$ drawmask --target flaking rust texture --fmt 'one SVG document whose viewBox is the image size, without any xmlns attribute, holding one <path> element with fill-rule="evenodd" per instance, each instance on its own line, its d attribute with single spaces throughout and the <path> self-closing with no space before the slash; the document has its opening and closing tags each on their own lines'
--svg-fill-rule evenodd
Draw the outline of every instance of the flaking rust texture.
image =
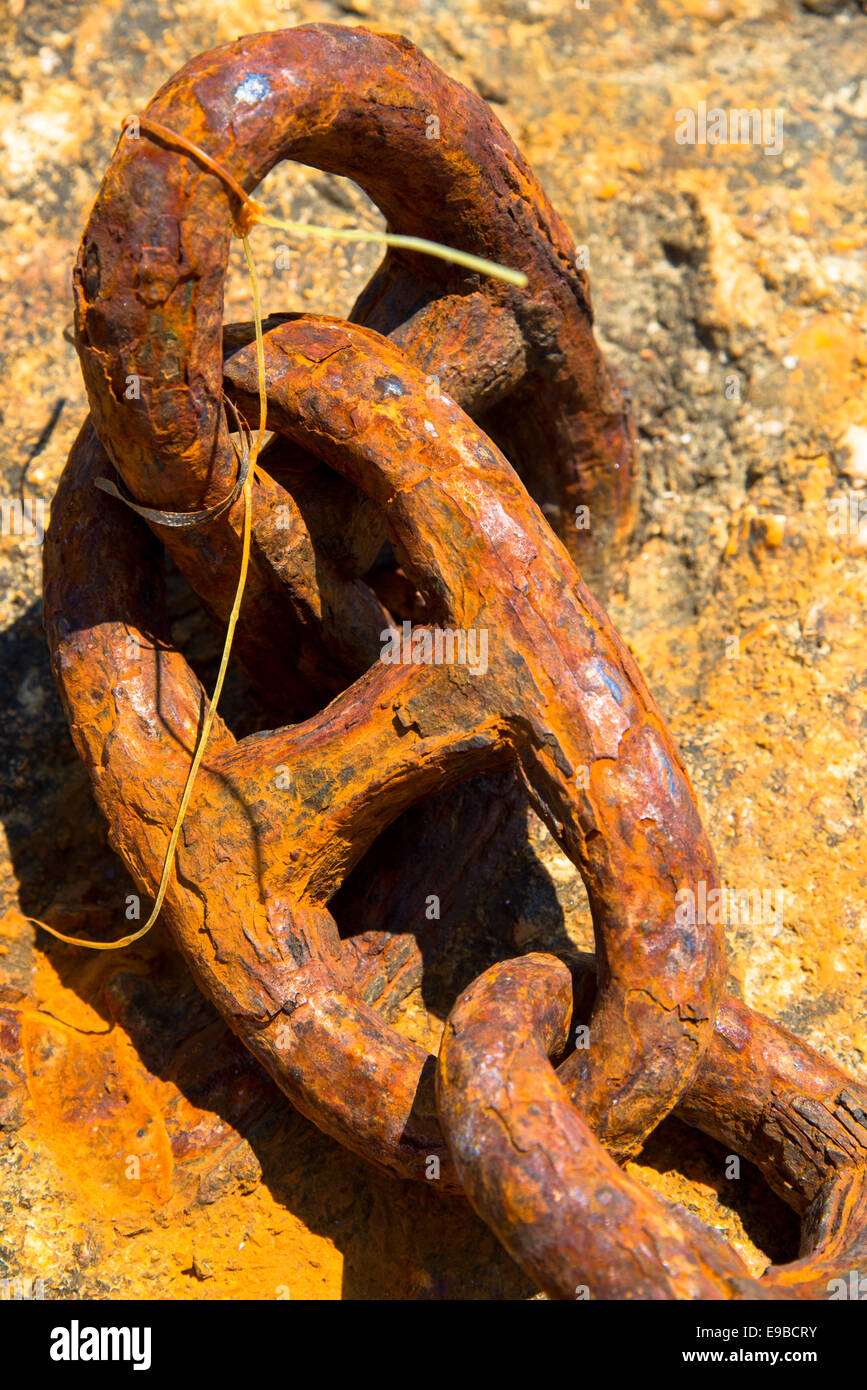
<svg viewBox="0 0 867 1390">
<path fill-rule="evenodd" d="M 761 3 L 661 4 L 654 13 L 596 3 L 586 13 L 547 3 L 392 14 L 357 0 L 353 14 L 298 4 L 290 22 L 337 20 L 404 32 L 444 68 L 491 100 L 579 243 L 587 243 L 599 336 L 633 394 L 645 479 L 635 554 L 610 607 L 677 739 L 701 798 L 724 884 L 782 894 L 780 916 L 729 926 L 730 989 L 851 1070 L 865 1067 L 864 727 L 864 547 L 855 534 L 829 534 L 828 498 L 858 498 L 866 476 L 863 178 L 854 143 L 864 112 L 865 18 L 852 7 L 827 17 Z M 37 548 L 23 539 L 2 541 L 7 787 L 2 933 L 3 1219 L 0 1277 L 43 1278 L 48 1292 L 205 1297 L 528 1297 L 534 1288 L 461 1201 L 379 1176 L 296 1115 L 198 994 L 164 931 L 127 953 L 94 959 L 34 934 L 21 909 L 67 930 L 119 935 L 131 883 L 110 853 L 66 733 L 39 632 Z M 69 265 L 120 121 L 193 54 L 244 32 L 288 22 L 265 5 L 163 6 L 80 5 L 73 11 L 36 2 L 21 7 L 4 71 L 4 136 L 10 161 L 3 211 L 21 235 L 7 258 L 4 429 L 18 444 L 4 463 L 7 496 L 64 399 L 61 415 L 28 467 L 24 496 L 50 499 L 85 407 L 70 328 Z M 375 984 L 403 1033 L 430 1048 L 457 994 L 491 961 L 526 951 L 590 946 L 584 892 L 571 866 L 534 821 L 529 852 L 517 844 L 493 876 L 490 896 L 448 939 L 426 942 L 425 979 L 411 991 L 393 951 Z M 794 1255 L 795 1225 L 747 1167 L 740 1184 L 725 1180 L 725 1149 L 670 1121 L 628 1169 L 727 1233 L 753 1273 Z M 374 252 L 300 246 L 282 271 L 260 252 L 268 307 L 345 315 L 377 259 Z M 750 147 L 682 147 L 673 140 L 677 108 L 783 107 L 788 124 L 779 158 Z M 288 215 L 376 222 L 355 187 L 305 169 L 276 175 L 264 191 Z M 201 672 L 212 675 L 216 638 L 175 576 L 169 614 Z M 225 710 L 236 733 L 267 726 L 238 680 Z M 249 318 L 249 295 L 238 273 L 229 282 L 226 318 Z"/>
<path fill-rule="evenodd" d="M 323 458 L 381 509 L 395 550 L 421 591 L 440 599 L 438 638 L 458 628 L 485 658 L 419 665 L 378 661 L 319 716 L 239 742 L 218 722 L 184 824 L 176 875 L 166 895 L 166 920 L 203 991 L 296 1105 L 340 1141 L 399 1176 L 426 1179 L 432 1155 L 443 1190 L 454 1184 L 424 1083 L 435 1060 L 388 1026 L 382 1010 L 347 988 L 343 948 L 328 903 L 383 830 L 420 799 L 489 769 L 513 766 L 528 799 L 580 871 L 595 902 L 600 965 L 592 1025 L 607 1042 L 573 1069 L 572 1083 L 595 1132 L 619 1155 L 633 1154 L 680 1097 L 710 1036 L 725 973 L 721 927 L 677 922 L 678 895 L 699 880 L 718 892 L 715 862 L 677 753 L 635 664 L 510 465 L 451 399 L 427 392 L 426 379 L 390 341 L 357 326 L 305 316 L 270 331 L 265 342 L 266 383 L 276 426 Z M 69 456 L 45 545 L 45 621 L 54 674 L 113 842 L 145 893 L 155 893 L 205 696 L 183 656 L 171 648 L 158 584 L 141 580 L 154 567 L 155 545 L 140 521 L 104 504 L 92 482 L 105 457 L 88 423 Z M 247 411 L 255 381 L 254 348 L 227 364 L 227 379 Z M 475 892 L 476 861 L 466 860 L 466 903 Z M 436 860 L 428 857 L 427 876 L 437 882 Z"/>
</svg>

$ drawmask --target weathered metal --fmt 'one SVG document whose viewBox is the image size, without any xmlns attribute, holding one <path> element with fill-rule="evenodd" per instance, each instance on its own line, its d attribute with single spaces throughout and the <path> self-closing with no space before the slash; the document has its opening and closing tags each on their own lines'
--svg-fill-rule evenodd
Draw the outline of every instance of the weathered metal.
<svg viewBox="0 0 867 1390">
<path fill-rule="evenodd" d="M 867 1089 L 785 1030 L 727 996 L 719 1006 L 713 1038 L 677 1114 L 758 1164 L 773 1187 L 803 1216 L 801 1257 L 789 1266 L 772 1267 L 759 1279 L 752 1278 L 742 1260 L 721 1238 L 689 1214 L 651 1194 L 613 1162 L 582 1115 L 581 1087 L 575 1087 L 577 1050 L 555 1071 L 548 1058 L 562 1054 L 568 1042 L 574 984 L 568 968 L 552 956 L 532 955 L 491 967 L 458 999 L 447 1022 L 438 1062 L 438 1110 L 458 1174 L 471 1204 L 491 1225 L 515 1259 L 553 1299 L 821 1299 L 867 1260 Z M 605 1048 L 606 1039 L 596 1031 L 590 1048 Z"/>
<path fill-rule="evenodd" d="M 678 920 L 678 890 L 718 886 L 716 864 L 681 760 L 635 663 L 537 505 L 596 579 L 630 530 L 634 474 L 629 416 L 593 341 L 586 287 L 567 234 L 511 141 L 487 108 L 402 40 L 324 25 L 240 40 L 190 63 L 150 104 L 147 117 L 201 145 L 247 190 L 287 156 L 352 176 L 374 197 L 396 231 L 436 237 L 527 271 L 525 292 L 392 251 L 355 307 L 356 323 L 288 315 L 269 320 L 264 344 L 269 426 L 279 433 L 254 488 L 253 559 L 238 646 L 247 666 L 274 704 L 305 721 L 238 741 L 217 718 L 177 848 L 164 914 L 200 987 L 299 1109 L 339 1141 L 393 1174 L 422 1179 L 440 1159 L 438 1190 L 463 1190 L 517 1259 L 554 1297 L 743 1298 L 815 1297 L 867 1251 L 867 1090 L 785 1032 L 723 995 L 723 928 Z M 221 329 L 221 297 L 234 201 L 219 178 L 152 133 L 121 141 L 88 225 L 76 270 L 76 327 L 92 411 L 70 455 L 45 543 L 45 619 L 55 676 L 113 842 L 144 892 L 155 893 L 207 696 L 169 636 L 158 563 L 161 541 L 215 614 L 228 613 L 238 570 L 242 503 L 191 529 L 149 524 L 92 486 L 111 462 L 138 503 L 179 512 L 213 506 L 236 482 L 223 390 L 253 426 L 259 418 L 257 368 L 248 326 Z M 381 931 L 342 941 L 328 904 L 381 831 L 418 802 L 452 791 L 462 841 L 453 855 L 439 842 L 429 861 L 449 893 L 511 814 L 510 772 L 585 879 L 596 933 L 597 971 L 588 1049 L 566 1050 L 572 1003 L 586 987 L 553 957 L 526 957 L 488 970 L 453 1007 L 437 1059 L 392 1028 L 366 995 L 378 969 Z M 724 1242 L 645 1192 L 616 1166 L 672 1110 L 751 1159 L 804 1218 L 804 1260 L 755 1280 Z M 405 899 L 385 874 L 381 928 L 399 925 Z M 390 603 L 411 609 L 420 591 L 425 624 L 393 629 Z M 369 570 L 387 536 L 401 569 L 375 581 Z M 591 542 L 568 524 L 577 501 L 591 505 Z M 466 779 L 486 773 L 481 802 Z M 504 444 L 535 500 L 492 440 Z"/>
<path fill-rule="evenodd" d="M 325 904 L 383 826 L 425 793 L 514 760 L 531 801 L 586 878 L 603 965 L 594 1017 L 607 1045 L 588 1058 L 579 1083 L 588 1115 L 612 1151 L 632 1152 L 686 1089 L 707 1038 L 724 975 L 721 930 L 676 925 L 675 894 L 700 878 L 716 883 L 715 865 L 682 764 L 635 663 L 506 460 L 449 397 L 429 395 L 426 379 L 393 344 L 364 328 L 303 318 L 268 333 L 265 365 L 274 425 L 326 461 L 376 503 L 406 570 L 429 597 L 439 629 L 485 636 L 488 664 L 385 664 L 380 661 L 319 715 L 298 726 L 234 743 L 224 726 L 215 732 L 187 816 L 167 909 L 169 920 L 205 992 L 301 1109 L 349 1145 L 403 1174 L 423 1172 L 426 1155 L 441 1149 L 435 1126 L 419 1131 L 417 1091 L 433 1062 L 342 987 L 337 932 Z M 93 433 L 84 429 L 59 493 L 46 546 L 46 623 L 55 668 L 77 742 L 115 842 L 147 892 L 156 885 L 204 696 L 180 655 L 167 648 L 160 612 L 142 603 L 152 584 L 139 518 L 123 517 L 139 536 L 118 545 L 119 504 L 91 495 L 90 480 L 102 463 Z M 248 392 L 256 354 L 244 348 L 228 364 L 239 403 L 256 423 Z M 133 663 L 126 654 L 130 632 L 140 637 L 143 655 Z M 276 787 L 279 768 L 289 769 L 289 790 Z"/>
<path fill-rule="evenodd" d="M 417 363 L 496 435 L 590 578 L 605 582 L 632 528 L 635 497 L 634 436 L 629 411 L 594 341 L 586 275 L 576 267 L 573 242 L 510 137 L 484 101 L 444 74 L 405 39 L 340 26 L 316 25 L 247 37 L 196 58 L 161 88 L 145 115 L 201 146 L 248 191 L 281 159 L 294 159 L 352 177 L 370 194 L 395 232 L 427 235 L 526 271 L 530 285 L 523 291 L 414 254 L 391 252 L 359 300 L 354 316 L 391 335 Z M 98 436 L 134 497 L 147 506 L 186 510 L 208 505 L 229 492 L 235 467 L 220 406 L 222 291 L 236 198 L 200 163 L 132 127 L 120 140 L 85 230 L 75 271 L 76 339 Z M 334 575 L 326 557 L 315 555 L 293 497 L 269 483 L 257 495 L 253 560 L 236 648 L 267 689 L 312 683 L 315 693 L 331 694 L 368 665 L 382 617 L 368 589 Z M 217 522 L 203 532 L 160 535 L 183 572 L 219 618 L 229 613 L 237 566 L 237 537 Z M 265 637 L 277 622 L 293 647 L 291 655 Z M 577 530 L 573 514 L 577 503 L 589 504 L 592 526 Z"/>
<path fill-rule="evenodd" d="M 355 177 L 381 207 L 393 231 L 426 234 L 526 269 L 531 281 L 524 292 L 417 255 L 389 252 L 354 313 L 388 332 L 444 391 L 497 427 L 570 547 L 592 546 L 584 558 L 601 583 L 611 576 L 631 530 L 635 489 L 634 435 L 629 412 L 594 341 L 586 275 L 575 266 L 572 241 L 513 142 L 484 102 L 447 76 L 404 40 L 328 24 L 246 38 L 197 58 L 171 79 L 147 108 L 146 119 L 170 130 L 164 143 L 131 122 L 116 150 L 83 237 L 74 277 L 77 340 L 97 435 L 133 497 L 156 508 L 183 512 L 212 504 L 228 494 L 236 469 L 221 408 L 221 358 L 250 337 L 249 325 L 220 326 L 228 244 L 238 201 L 208 168 L 180 150 L 172 132 L 195 142 L 248 190 L 281 158 L 294 158 Z M 412 586 L 390 568 L 369 572 L 386 536 L 380 516 L 357 489 L 305 451 L 278 438 L 266 453 L 254 495 L 251 563 L 234 649 L 280 723 L 309 716 L 376 661 L 389 605 L 400 602 L 400 617 L 416 616 Z M 516 835 L 520 804 L 499 778 L 483 795 L 506 803 L 496 814 L 468 789 L 424 805 L 414 829 L 430 847 L 431 868 L 447 895 L 450 882 L 471 902 L 484 880 L 486 824 L 510 818 Z M 154 529 L 211 612 L 224 621 L 232 604 L 240 554 L 239 508 L 193 530 Z M 362 869 L 396 932 L 410 924 L 413 908 L 396 880 L 383 900 L 386 867 L 376 847 Z M 579 531 L 572 523 L 575 503 L 590 505 L 592 526 Z M 374 894 L 366 892 L 362 912 L 373 912 Z"/>
</svg>

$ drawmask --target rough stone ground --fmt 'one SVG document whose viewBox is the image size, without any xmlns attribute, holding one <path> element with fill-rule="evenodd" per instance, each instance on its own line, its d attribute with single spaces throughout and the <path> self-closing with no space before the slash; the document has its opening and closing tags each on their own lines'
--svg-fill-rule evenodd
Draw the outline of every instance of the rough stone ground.
<svg viewBox="0 0 867 1390">
<path fill-rule="evenodd" d="M 851 1069 L 867 1069 L 867 839 L 861 805 L 867 760 L 867 668 L 863 630 L 867 536 L 856 528 L 861 498 L 867 516 L 867 342 L 864 335 L 867 15 L 836 0 L 812 0 L 814 13 L 788 0 L 664 0 L 643 4 L 538 0 L 399 4 L 181 0 L 10 0 L 0 21 L 3 374 L 3 497 L 50 500 L 86 404 L 70 333 L 70 270 L 78 238 L 120 126 L 188 56 L 241 33 L 317 19 L 402 31 L 495 105 L 588 255 L 599 335 L 631 389 L 642 443 L 643 506 L 633 560 L 611 608 L 673 727 L 703 804 L 727 885 L 782 893 L 782 921 L 730 927 L 730 988 Z M 23 536 L 0 537 L 3 843 L 0 871 L 0 1278 L 43 1279 L 47 1297 L 528 1298 L 534 1289 L 464 1204 L 378 1177 L 295 1114 L 200 998 L 163 932 L 120 954 L 89 956 L 34 932 L 22 914 L 41 916 L 66 930 L 118 936 L 129 879 L 107 847 L 52 684 L 41 630 L 39 546 Z M 491 960 L 523 950 L 591 943 L 583 886 L 538 825 L 531 826 L 535 854 L 517 859 L 475 921 L 453 927 L 449 988 L 406 999 L 394 1015 L 419 1036 L 433 1037 L 450 993 Z M 796 1223 L 745 1164 L 740 1181 L 726 1180 L 724 1151 L 671 1120 L 652 1139 L 633 1171 L 728 1234 L 755 1269 L 796 1252 Z M 280 272 L 261 232 L 267 308 L 345 313 L 377 258 L 375 251 L 300 245 Z M 703 100 L 711 107 L 784 109 L 784 152 L 769 157 L 759 147 L 678 145 L 674 112 Z M 265 196 L 288 216 L 375 226 L 377 215 L 352 184 L 296 167 L 271 176 Z M 218 638 L 176 583 L 175 632 L 210 670 Z M 235 258 L 225 317 L 249 318 L 249 294 Z M 849 534 L 831 534 L 829 500 L 854 498 Z M 238 677 L 227 701 L 239 729 L 249 722 Z"/>
</svg>

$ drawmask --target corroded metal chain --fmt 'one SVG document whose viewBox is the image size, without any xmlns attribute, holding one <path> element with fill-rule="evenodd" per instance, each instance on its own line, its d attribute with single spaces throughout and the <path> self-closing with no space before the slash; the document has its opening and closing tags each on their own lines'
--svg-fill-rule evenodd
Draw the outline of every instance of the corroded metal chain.
<svg viewBox="0 0 867 1390">
<path fill-rule="evenodd" d="M 423 1154 L 406 1132 L 426 1057 L 348 994 L 333 1008 L 338 992 L 337 932 L 325 904 L 381 828 L 427 791 L 505 762 L 515 762 L 532 802 L 583 874 L 590 889 L 606 971 L 598 992 L 594 1023 L 606 1040 L 582 1078 L 584 1104 L 607 1143 L 623 1153 L 634 1150 L 682 1094 L 707 1039 L 723 976 L 722 931 L 681 928 L 675 922 L 676 893 L 701 878 L 716 883 L 716 869 L 681 763 L 635 664 L 506 460 L 450 399 L 428 397 L 424 377 L 396 348 L 364 328 L 301 318 L 268 334 L 266 366 L 274 423 L 316 451 L 375 502 L 412 578 L 438 602 L 440 629 L 485 635 L 486 669 L 450 664 L 376 664 L 321 714 L 289 729 L 235 743 L 225 730 L 214 740 L 186 819 L 171 915 L 209 995 L 219 1003 L 233 997 L 231 1024 L 305 1110 L 348 1143 L 352 1137 L 334 1114 L 368 1092 L 379 1117 L 367 1116 L 354 1146 L 406 1175 L 423 1168 L 436 1136 L 425 1137 Z M 132 538 L 112 560 L 107 506 L 89 487 L 99 452 L 89 429 L 80 436 L 56 509 L 60 519 L 47 551 L 46 615 L 56 668 L 103 811 L 151 891 L 189 752 L 157 718 L 157 705 L 170 709 L 179 729 L 195 729 L 202 698 L 182 658 L 154 648 L 153 658 L 129 664 L 108 626 L 95 620 L 104 590 L 127 594 L 133 585 Z M 149 650 L 166 629 L 160 611 L 129 610 L 124 641 Z M 54 625 L 90 595 L 89 623 L 64 637 Z M 245 367 L 255 377 L 255 355 L 250 349 L 233 359 L 230 371 L 245 405 Z M 68 487 L 87 509 L 87 544 L 77 560 L 73 529 L 82 527 L 80 508 L 65 509 Z M 111 720 L 93 718 L 108 689 L 115 691 Z M 276 1038 L 310 1033 L 308 1048 L 281 1047 Z M 208 925 L 220 901 L 237 921 Z M 275 789 L 274 768 L 288 767 L 292 786 Z M 241 1008 L 239 971 L 247 998 L 255 985 L 256 1008 Z M 146 837 L 139 826 L 144 792 L 149 800 Z M 291 1079 L 297 1066 L 306 1078 L 302 1097 Z M 226 929 L 237 937 L 238 959 L 227 944 Z M 576 776 L 589 768 L 586 790 Z"/>
<path fill-rule="evenodd" d="M 406 252 L 389 252 L 351 316 L 389 335 L 429 377 L 496 436 L 598 591 L 626 544 L 635 511 L 634 429 L 623 398 L 594 341 L 587 283 L 568 233 L 514 143 L 484 101 L 445 75 L 407 41 L 358 29 L 316 25 L 244 39 L 195 59 L 163 87 L 144 117 L 205 149 L 235 183 L 250 191 L 280 158 L 293 158 L 356 178 L 398 233 L 423 233 L 525 270 L 530 284 L 521 291 Z M 119 144 L 84 233 L 74 277 L 77 341 L 98 439 L 129 493 L 147 507 L 183 511 L 213 505 L 230 493 L 237 469 L 222 405 L 222 352 L 244 341 L 244 330 L 227 329 L 221 349 L 222 290 L 237 200 L 207 166 L 178 150 L 175 141 L 134 135 L 134 123 Z M 253 495 L 253 547 L 235 651 L 280 722 L 311 714 L 377 660 L 389 615 L 365 578 L 385 536 L 382 520 L 367 498 L 304 449 L 287 441 L 270 450 Z M 223 622 L 232 607 L 241 543 L 240 506 L 202 529 L 154 530 L 205 605 Z M 461 831 L 431 865 L 440 883 L 458 883 L 472 871 L 494 800 L 515 818 L 516 798 L 496 778 L 483 799 L 459 790 Z M 423 807 L 416 830 L 432 846 L 457 813 L 447 798 L 437 797 Z M 397 934 L 414 911 L 397 881 L 376 902 Z M 590 529 L 572 525 L 578 504 L 589 507 Z M 368 864 L 374 880 L 385 879 L 377 849 Z"/>
<path fill-rule="evenodd" d="M 248 191 L 281 159 L 295 159 L 353 178 L 379 206 L 394 232 L 425 235 L 527 272 L 525 291 L 405 252 L 390 252 L 350 317 L 390 337 L 472 415 L 484 414 L 487 431 L 502 445 L 592 583 L 608 575 L 634 519 L 634 435 L 627 407 L 595 343 L 585 272 L 576 267 L 573 242 L 507 132 L 482 100 L 445 75 L 405 40 L 332 25 L 313 26 L 247 38 L 197 58 L 161 89 L 145 116 L 199 144 Z M 151 507 L 184 510 L 211 504 L 229 493 L 236 471 L 221 404 L 222 294 L 235 201 L 211 171 L 156 139 L 121 139 L 84 233 L 74 278 L 77 344 L 99 438 L 135 498 Z M 295 686 L 301 674 L 328 695 L 370 663 L 381 622 L 368 597 L 304 549 L 303 537 L 279 524 L 299 511 L 282 487 L 263 483 L 256 510 L 256 544 L 237 648 L 268 685 Z M 230 607 L 236 545 L 229 526 L 160 536 L 178 565 L 221 619 Z M 358 537 L 357 571 L 365 572 L 379 537 L 370 508 Z M 334 653 L 330 684 L 323 680 L 323 637 Z M 576 504 L 590 506 L 590 529 L 573 525 Z M 431 114 L 439 113 L 439 138 L 426 138 Z M 141 400 L 128 400 L 128 378 L 140 381 Z M 269 640 L 278 621 L 286 642 Z"/>
<path fill-rule="evenodd" d="M 674 1113 L 756 1163 L 768 1181 L 802 1217 L 801 1257 L 789 1266 L 773 1267 L 757 1280 L 723 1241 L 688 1213 L 659 1200 L 622 1172 L 594 1137 L 576 1080 L 575 1052 L 554 1072 L 547 1056 L 561 1054 L 568 1036 L 573 995 L 570 972 L 553 957 L 536 955 L 492 967 L 457 1001 L 446 1026 L 438 1064 L 438 1110 L 456 1167 L 472 1205 L 488 1221 L 521 1266 L 554 1298 L 651 1299 L 828 1299 L 833 1282 L 867 1263 L 867 1088 L 785 1030 L 728 996 L 721 1001 L 711 1043 L 687 1092 Z"/>
<path fill-rule="evenodd" d="M 611 545 L 629 529 L 632 431 L 592 337 L 586 290 L 565 231 L 512 142 L 486 108 L 403 41 L 324 25 L 242 40 L 198 59 L 162 89 L 147 115 L 194 140 L 249 190 L 278 159 L 290 156 L 356 177 L 399 230 L 435 235 L 525 269 L 528 290 L 502 289 L 392 253 L 358 303 L 353 323 L 300 315 L 272 323 L 264 339 L 268 423 L 282 437 L 254 491 L 254 557 L 240 652 L 265 691 L 280 686 L 287 706 L 331 704 L 292 726 L 237 741 L 218 718 L 188 811 L 165 904 L 166 919 L 199 985 L 302 1113 L 354 1151 L 400 1177 L 423 1178 L 432 1157 L 441 1163 L 440 1190 L 462 1189 L 519 1262 L 552 1297 L 741 1298 L 823 1297 L 828 1278 L 867 1257 L 867 1089 L 770 1022 L 725 997 L 722 928 L 678 922 L 677 892 L 719 882 L 715 863 L 681 759 L 635 663 L 575 566 L 601 571 L 601 553 L 569 554 L 537 503 L 562 527 L 576 501 L 592 506 L 594 544 Z M 254 427 L 259 411 L 256 352 L 244 330 L 228 330 L 220 353 L 220 308 L 232 204 L 219 178 L 167 144 L 122 140 L 84 235 L 76 276 L 78 342 L 91 406 L 60 485 L 45 549 L 45 620 L 55 676 L 113 843 L 145 892 L 155 892 L 207 697 L 169 633 L 157 563 L 163 543 L 211 609 L 223 615 L 238 561 L 239 505 L 192 529 L 149 523 L 92 486 L 112 462 L 137 503 L 180 511 L 207 507 L 229 495 L 237 472 L 221 392 Z M 376 953 L 342 943 L 328 903 L 382 829 L 418 800 L 506 766 L 585 880 L 593 917 L 598 973 L 589 1025 L 595 1046 L 565 1054 L 576 980 L 553 956 L 528 956 L 488 970 L 453 1006 L 437 1060 L 393 1028 L 365 996 Z M 644 1191 L 617 1166 L 672 1110 L 751 1159 L 805 1219 L 804 1259 L 756 1281 L 720 1238 Z M 427 606 L 399 660 L 380 660 L 393 616 L 364 581 L 384 537 Z M 479 808 L 466 803 L 456 863 L 471 872 Z M 426 140 L 425 116 L 440 111 L 440 140 Z M 128 402 L 121 385 L 135 374 L 141 396 Z M 295 529 L 277 527 L 278 508 L 288 509 Z"/>
</svg>

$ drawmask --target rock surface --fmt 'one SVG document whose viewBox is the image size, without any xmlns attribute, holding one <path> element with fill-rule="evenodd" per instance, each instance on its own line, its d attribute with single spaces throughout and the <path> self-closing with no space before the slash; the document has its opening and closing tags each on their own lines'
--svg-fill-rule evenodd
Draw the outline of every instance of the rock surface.
<svg viewBox="0 0 867 1390">
<path fill-rule="evenodd" d="M 652 10 L 591 0 L 587 10 L 555 0 L 395 4 L 149 0 L 139 4 L 12 0 L 0 22 L 3 261 L 3 498 L 47 507 L 86 406 L 71 331 L 70 271 L 79 235 L 121 125 L 188 56 L 243 33 L 321 19 L 404 32 L 448 71 L 492 101 L 586 253 L 600 340 L 632 392 L 644 473 L 641 523 L 625 582 L 610 606 L 679 742 L 701 801 L 727 886 L 771 893 L 772 912 L 729 925 L 730 989 L 863 1077 L 867 1063 L 867 841 L 861 803 L 867 760 L 867 677 L 863 633 L 867 507 L 864 171 L 858 155 L 867 116 L 867 18 L 855 4 L 797 6 L 790 0 L 658 0 Z M 39 546 L 31 535 L 0 536 L 0 697 L 3 703 L 0 892 L 0 1280 L 42 1281 L 46 1297 L 531 1298 L 535 1290 L 463 1202 L 380 1178 L 296 1115 L 199 995 L 163 931 L 127 951 L 89 956 L 35 931 L 25 913 L 73 933 L 120 936 L 132 883 L 107 846 L 51 680 L 41 627 Z M 591 945 L 585 893 L 571 865 L 535 821 L 473 922 L 448 923 L 425 990 L 392 1000 L 394 1022 L 431 1043 L 455 992 L 491 961 L 523 951 Z M 631 1169 L 729 1236 L 755 1270 L 796 1253 L 796 1222 L 748 1167 L 729 1180 L 722 1148 L 669 1120 Z M 343 316 L 379 258 L 375 249 L 300 243 L 278 259 L 279 234 L 257 233 L 267 310 L 310 309 Z M 353 184 L 298 166 L 274 172 L 261 193 L 279 216 L 375 227 L 378 216 Z M 679 111 L 706 108 L 783 111 L 783 146 L 678 144 Z M 220 639 L 177 577 L 173 582 L 174 633 L 210 680 Z M 237 673 L 225 701 L 234 728 L 256 727 L 257 714 Z M 249 318 L 249 291 L 235 247 L 225 318 Z"/>
</svg>

